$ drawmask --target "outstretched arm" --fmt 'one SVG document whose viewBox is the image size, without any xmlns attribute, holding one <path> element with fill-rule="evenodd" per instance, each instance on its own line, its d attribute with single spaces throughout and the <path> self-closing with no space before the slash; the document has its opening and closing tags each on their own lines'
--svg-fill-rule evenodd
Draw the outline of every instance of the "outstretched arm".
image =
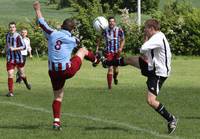
<svg viewBox="0 0 200 139">
<path fill-rule="evenodd" d="M 36 16 L 38 19 L 43 17 L 42 16 L 40 5 L 40 2 L 39 1 L 35 1 L 33 4 L 33 7 L 35 11 Z"/>
<path fill-rule="evenodd" d="M 44 19 L 42 15 L 39 1 L 35 1 L 33 4 L 33 7 L 35 11 L 36 16 L 38 20 L 40 26 L 46 34 L 45 34 L 48 39 L 49 35 L 53 32 L 53 29 L 50 27 L 48 25 Z"/>
</svg>

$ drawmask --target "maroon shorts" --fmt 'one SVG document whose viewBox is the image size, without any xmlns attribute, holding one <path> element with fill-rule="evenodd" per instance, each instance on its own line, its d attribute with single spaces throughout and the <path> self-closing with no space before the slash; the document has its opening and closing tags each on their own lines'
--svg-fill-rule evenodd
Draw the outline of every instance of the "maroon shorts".
<svg viewBox="0 0 200 139">
<path fill-rule="evenodd" d="M 50 71 L 49 69 L 49 74 L 51 81 L 53 89 L 54 90 L 58 90 L 63 88 L 65 83 L 65 80 L 73 77 L 80 68 L 82 63 L 82 62 L 79 56 L 75 56 L 73 57 L 72 57 L 70 61 L 71 61 L 71 64 L 65 69 L 67 70 L 59 71 Z"/>
<path fill-rule="evenodd" d="M 15 63 L 7 62 L 6 67 L 7 67 L 7 71 L 14 69 L 15 69 L 15 67 L 19 68 L 23 68 L 24 67 L 24 63 Z"/>
<path fill-rule="evenodd" d="M 116 59 L 120 57 L 120 53 L 105 53 L 105 58 L 109 61 L 115 60 Z"/>
</svg>

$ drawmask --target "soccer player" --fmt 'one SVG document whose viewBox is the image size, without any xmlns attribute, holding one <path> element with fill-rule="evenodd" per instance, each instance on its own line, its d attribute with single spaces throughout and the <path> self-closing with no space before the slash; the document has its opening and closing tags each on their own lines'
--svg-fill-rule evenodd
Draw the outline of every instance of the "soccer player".
<svg viewBox="0 0 200 139">
<path fill-rule="evenodd" d="M 174 115 L 168 112 L 166 108 L 162 103 L 157 100 L 157 96 L 158 96 L 161 88 L 164 83 L 169 76 L 170 75 L 171 67 L 171 52 L 170 47 L 168 41 L 165 36 L 160 30 L 160 25 L 158 21 L 154 19 L 150 19 L 145 22 L 145 27 L 144 31 L 145 37 L 145 42 L 142 46 L 140 50 L 141 56 L 135 56 L 125 57 L 127 58 L 122 57 L 118 59 L 111 62 L 106 60 L 103 62 L 104 66 L 107 65 L 117 65 L 115 66 L 121 65 L 119 66 L 131 65 L 135 67 L 140 69 L 142 74 L 143 75 L 147 77 L 147 82 L 146 82 L 148 90 L 147 91 L 147 103 L 157 112 L 164 118 L 167 120 L 168 124 L 168 132 L 169 134 L 173 133 L 176 128 L 177 124 L 177 120 Z"/>
<path fill-rule="evenodd" d="M 110 17 L 108 18 L 109 26 L 103 31 L 102 36 L 104 37 L 105 43 L 106 45 L 104 51 L 105 49 L 105 56 L 107 59 L 107 60 L 111 61 L 120 57 L 120 53 L 122 52 L 125 42 L 124 36 L 124 32 L 121 28 L 116 26 L 116 22 L 114 17 Z M 118 80 L 117 77 L 119 73 L 118 67 L 116 66 L 109 66 L 108 68 L 107 77 L 108 89 L 111 89 L 112 87 L 112 77 L 114 80 L 114 84 L 116 85 L 118 84 Z M 96 52 L 100 51 L 99 50 L 99 47 L 101 39 L 97 39 L 97 43 Z M 95 64 L 92 66 L 96 66 Z"/>
<path fill-rule="evenodd" d="M 13 82 L 14 70 L 16 66 L 18 68 L 20 73 L 20 77 L 24 82 L 28 90 L 29 89 L 30 91 L 31 87 L 26 78 L 24 68 L 24 63 L 23 58 L 21 52 L 21 50 L 25 49 L 26 47 L 23 42 L 22 39 L 22 38 L 18 32 L 17 34 L 16 27 L 16 23 L 14 22 L 10 22 L 9 25 L 9 31 L 6 36 L 6 50 L 7 66 L 8 80 L 8 84 L 9 94 L 8 92 L 7 96 L 10 97 L 14 96 L 13 88 L 14 88 Z"/>
<path fill-rule="evenodd" d="M 25 67 L 26 62 L 26 58 L 28 54 L 28 52 L 31 59 L 32 57 L 31 49 L 32 51 L 32 49 L 30 45 L 30 40 L 27 35 L 28 35 L 28 33 L 27 29 L 22 29 L 21 32 L 22 40 L 24 41 L 26 48 L 25 50 L 21 50 L 22 58 L 23 56 L 24 65 Z M 21 80 L 19 70 L 16 74 L 16 81 L 17 83 L 21 83 L 22 79 Z"/>
<path fill-rule="evenodd" d="M 51 81 L 54 94 L 54 99 L 52 105 L 54 121 L 53 122 L 53 129 L 58 130 L 62 129 L 61 128 L 61 105 L 64 93 L 64 88 L 65 80 L 68 79 L 72 78 L 80 68 L 84 57 L 92 62 L 96 62 L 98 60 L 92 52 L 87 50 L 85 47 L 79 48 L 75 55 L 71 57 L 73 49 L 76 47 L 78 42 L 76 38 L 72 36 L 71 32 L 73 31 L 75 27 L 75 23 L 73 19 L 66 19 L 64 20 L 62 25 L 61 26 L 61 30 L 57 31 L 48 26 L 43 17 L 41 12 L 40 3 L 36 0 L 33 5 L 34 10 L 40 26 L 44 32 L 47 38 L 48 42 L 48 60 L 49 74 Z"/>
</svg>

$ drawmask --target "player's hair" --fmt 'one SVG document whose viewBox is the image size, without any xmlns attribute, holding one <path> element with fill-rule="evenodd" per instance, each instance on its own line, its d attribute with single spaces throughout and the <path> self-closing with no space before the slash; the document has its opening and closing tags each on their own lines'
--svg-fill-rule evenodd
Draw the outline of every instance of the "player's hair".
<svg viewBox="0 0 200 139">
<path fill-rule="evenodd" d="M 63 24 L 61 26 L 62 29 L 67 30 L 70 32 L 75 28 L 76 24 L 74 19 L 65 19 L 63 22 Z"/>
<path fill-rule="evenodd" d="M 145 23 L 145 28 L 149 28 L 153 27 L 156 31 L 160 30 L 160 24 L 158 20 L 154 19 L 148 19 Z"/>
<path fill-rule="evenodd" d="M 23 31 L 27 31 L 27 32 L 29 31 L 25 28 L 24 28 L 20 31 L 22 32 Z"/>
<path fill-rule="evenodd" d="M 16 25 L 16 22 L 13 21 L 9 23 L 9 27 L 11 25 Z"/>
<path fill-rule="evenodd" d="M 112 18 L 113 19 L 115 20 L 114 16 L 110 16 L 109 18 L 108 16 L 108 20 L 109 22 Z"/>
</svg>

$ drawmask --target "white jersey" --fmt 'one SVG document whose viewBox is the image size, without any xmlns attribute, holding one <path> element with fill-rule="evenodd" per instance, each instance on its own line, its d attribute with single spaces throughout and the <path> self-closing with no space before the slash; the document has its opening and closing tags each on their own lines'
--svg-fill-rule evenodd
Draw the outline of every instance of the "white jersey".
<svg viewBox="0 0 200 139">
<path fill-rule="evenodd" d="M 25 50 L 21 50 L 21 54 L 24 56 L 27 56 L 28 52 L 30 52 L 32 50 L 30 44 L 30 39 L 27 37 L 21 39 L 24 41 L 24 42 L 26 46 L 26 49 Z"/>
<path fill-rule="evenodd" d="M 143 44 L 140 50 L 140 52 L 148 57 L 148 69 L 149 71 L 154 70 L 156 75 L 158 76 L 167 77 L 169 76 L 171 69 L 171 52 L 169 44 L 165 36 L 162 32 L 157 32 L 157 33 L 153 35 L 150 39 Z"/>
</svg>

